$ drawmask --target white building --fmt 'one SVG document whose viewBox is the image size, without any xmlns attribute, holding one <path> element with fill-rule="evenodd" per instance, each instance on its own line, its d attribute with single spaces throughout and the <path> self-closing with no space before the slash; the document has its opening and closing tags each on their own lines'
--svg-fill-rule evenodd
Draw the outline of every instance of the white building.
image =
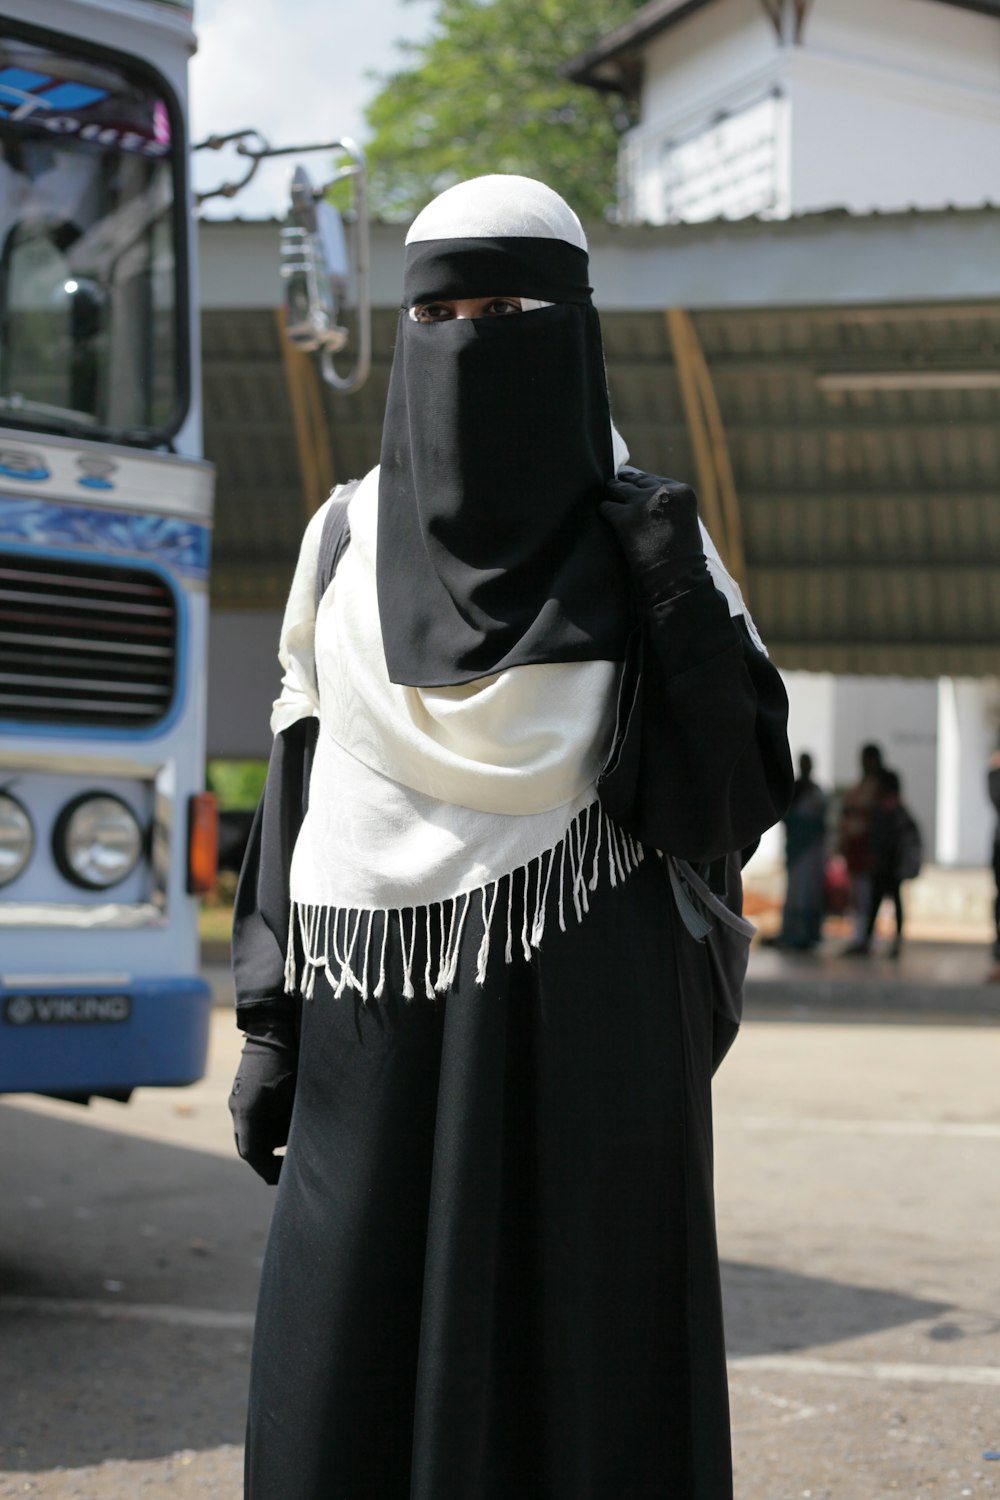
<svg viewBox="0 0 1000 1500">
<path fill-rule="evenodd" d="M 966 206 L 1000 199 L 1000 6 L 987 0 L 716 0 L 653 0 L 569 69 L 572 76 L 595 87 L 620 89 L 637 97 L 640 122 L 624 136 L 621 157 L 621 214 L 627 222 L 665 223 L 762 213 L 779 216 L 839 206 L 857 212 L 915 207 Z"/>
</svg>

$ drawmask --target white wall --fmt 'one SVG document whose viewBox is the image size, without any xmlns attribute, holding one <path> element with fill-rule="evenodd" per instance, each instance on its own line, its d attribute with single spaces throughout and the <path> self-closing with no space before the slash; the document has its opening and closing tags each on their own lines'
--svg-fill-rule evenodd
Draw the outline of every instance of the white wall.
<svg viewBox="0 0 1000 1500">
<path fill-rule="evenodd" d="M 951 205 L 975 205 L 1000 198 L 1000 58 L 992 97 L 859 60 L 823 56 L 802 48 L 789 55 L 786 75 L 790 110 L 789 137 L 790 161 L 789 200 L 793 213 L 842 206 L 857 212 Z M 1000 37 L 1000 21 L 992 24 Z"/>
<path fill-rule="evenodd" d="M 281 611 L 215 611 L 211 612 L 209 631 L 207 755 L 211 758 L 267 758 L 272 744 L 269 723 L 272 704 L 280 689 L 281 669 L 276 656 L 281 622 Z"/>
<path fill-rule="evenodd" d="M 803 38 L 808 51 L 851 57 L 863 57 L 897 72 L 907 71 L 927 78 L 995 92 L 1000 78 L 1000 25 L 995 19 L 932 0 L 813 0 Z"/>
<path fill-rule="evenodd" d="M 842 677 L 837 679 L 835 715 L 834 778 L 836 786 L 853 785 L 860 776 L 859 753 L 862 744 L 872 741 L 881 747 L 886 765 L 901 775 L 904 798 L 921 827 L 927 858 L 935 859 L 938 687 L 935 680 L 867 677 Z"/>
<path fill-rule="evenodd" d="M 797 774 L 799 755 L 807 751 L 813 758 L 815 780 L 825 788 L 830 789 L 836 782 L 835 747 L 836 678 L 830 674 L 799 672 L 782 673 L 789 699 L 789 742 Z"/>
<path fill-rule="evenodd" d="M 214 219 L 209 216 L 198 221 L 198 246 L 202 307 L 208 309 L 279 308 L 284 294 L 280 271 L 280 224 L 273 220 Z M 406 225 L 375 223 L 370 226 L 370 294 L 373 307 L 399 308 Z"/>
<path fill-rule="evenodd" d="M 776 34 L 758 0 L 718 0 L 652 39 L 645 54 L 645 72 L 640 108 L 641 124 L 703 112 L 714 107 L 718 96 L 732 89 L 736 81 L 774 61 L 779 50 Z"/>
<path fill-rule="evenodd" d="M 996 817 L 986 790 L 986 762 L 997 746 L 1000 721 L 1000 683 L 995 679 L 942 679 L 939 691 L 939 729 L 940 751 L 937 768 L 938 790 L 937 838 L 940 861 L 953 865 L 980 865 L 989 860 Z"/>
<path fill-rule="evenodd" d="M 1000 20 L 930 0 L 814 0 L 799 44 L 781 46 L 759 0 L 718 0 L 652 39 L 645 50 L 639 125 L 622 141 L 623 216 L 655 223 L 663 220 L 661 180 L 664 156 L 671 143 L 708 133 L 720 114 L 735 113 L 775 90 L 788 101 L 788 119 L 779 133 L 772 215 L 845 207 L 860 212 L 918 206 L 973 205 L 1000 199 Z"/>
<path fill-rule="evenodd" d="M 710 131 L 720 114 L 735 114 L 770 97 L 780 77 L 782 56 L 777 37 L 758 0 L 717 0 L 651 40 L 645 52 L 639 125 L 624 135 L 620 151 L 621 211 L 625 219 L 656 224 L 665 220 L 661 181 L 665 149 Z M 782 213 L 786 212 L 787 149 L 782 119 L 779 179 L 776 194 Z M 705 217 L 700 211 L 691 218 Z"/>
</svg>

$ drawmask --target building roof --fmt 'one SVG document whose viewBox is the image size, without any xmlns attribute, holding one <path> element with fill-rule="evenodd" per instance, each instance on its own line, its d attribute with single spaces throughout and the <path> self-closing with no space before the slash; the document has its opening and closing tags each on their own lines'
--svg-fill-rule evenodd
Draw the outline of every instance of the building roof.
<svg viewBox="0 0 1000 1500">
<path fill-rule="evenodd" d="M 1000 671 L 1000 592 L 995 589 L 995 564 L 1000 548 L 1000 305 L 986 304 L 703 310 L 693 317 L 722 413 L 740 501 L 752 611 L 776 662 L 784 668 L 902 676 L 979 675 Z M 665 322 L 639 313 L 602 319 L 614 412 L 640 466 L 687 478 L 694 470 Z"/>
<path fill-rule="evenodd" d="M 716 0 L 649 0 L 626 21 L 608 33 L 594 46 L 565 64 L 561 71 L 572 80 L 600 91 L 621 92 L 633 98 L 637 93 L 641 74 L 641 53 L 650 40 L 673 27 L 695 12 L 713 4 Z M 938 0 L 938 2 L 1000 19 L 1000 0 Z"/>
<path fill-rule="evenodd" d="M 697 310 L 692 319 L 712 374 L 729 444 L 742 513 L 751 610 L 778 666 L 830 672 L 917 676 L 1000 673 L 1000 592 L 995 585 L 1000 536 L 1000 297 L 987 301 L 872 306 L 730 307 Z M 282 608 L 307 515 L 275 317 L 272 310 L 223 308 L 203 313 L 205 450 L 219 469 L 213 600 L 219 608 Z M 645 309 L 601 314 L 613 412 L 639 466 L 683 478 L 694 472 L 664 312 Z M 336 479 L 361 475 L 377 461 L 397 313 L 381 308 L 375 313 L 373 374 L 361 394 L 346 398 L 323 394 Z"/>
</svg>

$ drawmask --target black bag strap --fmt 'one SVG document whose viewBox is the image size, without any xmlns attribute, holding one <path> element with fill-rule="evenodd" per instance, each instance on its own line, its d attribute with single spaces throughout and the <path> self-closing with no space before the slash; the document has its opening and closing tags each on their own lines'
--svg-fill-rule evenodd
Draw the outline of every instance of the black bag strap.
<svg viewBox="0 0 1000 1500">
<path fill-rule="evenodd" d="M 316 586 L 315 602 L 317 611 L 322 598 L 333 579 L 340 560 L 350 541 L 350 534 L 347 511 L 349 502 L 359 487 L 361 480 L 352 480 L 339 487 L 335 497 L 330 503 L 323 525 L 320 542 Z"/>
<path fill-rule="evenodd" d="M 721 896 L 712 891 L 690 863 L 669 854 L 666 858 L 669 876 L 680 916 L 687 930 L 696 941 L 704 941 L 713 928 L 713 918 L 747 940 L 756 935 L 757 927 L 737 911 Z"/>
</svg>

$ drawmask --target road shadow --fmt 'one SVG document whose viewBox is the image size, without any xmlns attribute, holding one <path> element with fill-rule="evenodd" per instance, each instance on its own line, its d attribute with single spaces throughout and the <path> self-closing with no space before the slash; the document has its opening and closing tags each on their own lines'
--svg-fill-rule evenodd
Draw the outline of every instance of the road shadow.
<svg viewBox="0 0 1000 1500">
<path fill-rule="evenodd" d="M 911 1297 L 892 1290 L 872 1289 L 754 1264 L 724 1262 L 722 1272 L 728 1352 L 733 1356 L 781 1353 L 830 1344 L 932 1318 L 952 1310 L 949 1304 Z"/>
<path fill-rule="evenodd" d="M 133 1135 L 0 1105 L 0 1135 L 5 1147 L 1 1177 L 4 1207 L 0 1220 L 0 1472 L 44 1472 L 60 1466 L 73 1469 L 115 1459 L 144 1460 L 187 1449 L 204 1451 L 243 1441 L 252 1311 L 273 1195 L 241 1163 L 201 1151 L 141 1139 Z M 755 1265 L 728 1262 L 723 1269 L 730 1354 L 750 1355 L 809 1349 L 949 1312 L 943 1304 Z M 125 1305 L 188 1309 L 208 1317 L 209 1327 L 81 1314 L 65 1304 L 78 1300 L 95 1310 Z"/>
<path fill-rule="evenodd" d="M 206 1450 L 243 1442 L 252 1314 L 273 1194 L 242 1163 L 188 1147 L 176 1147 L 0 1104 L 0 1135 L 5 1147 L 0 1177 L 5 1207 L 0 1219 L 0 1473 L 84 1467 L 111 1459 L 150 1459 L 185 1449 Z M 123 1306 L 189 1309 L 209 1326 L 123 1320 L 112 1315 Z M 78 1301 L 91 1309 L 85 1316 L 68 1304 Z"/>
</svg>

